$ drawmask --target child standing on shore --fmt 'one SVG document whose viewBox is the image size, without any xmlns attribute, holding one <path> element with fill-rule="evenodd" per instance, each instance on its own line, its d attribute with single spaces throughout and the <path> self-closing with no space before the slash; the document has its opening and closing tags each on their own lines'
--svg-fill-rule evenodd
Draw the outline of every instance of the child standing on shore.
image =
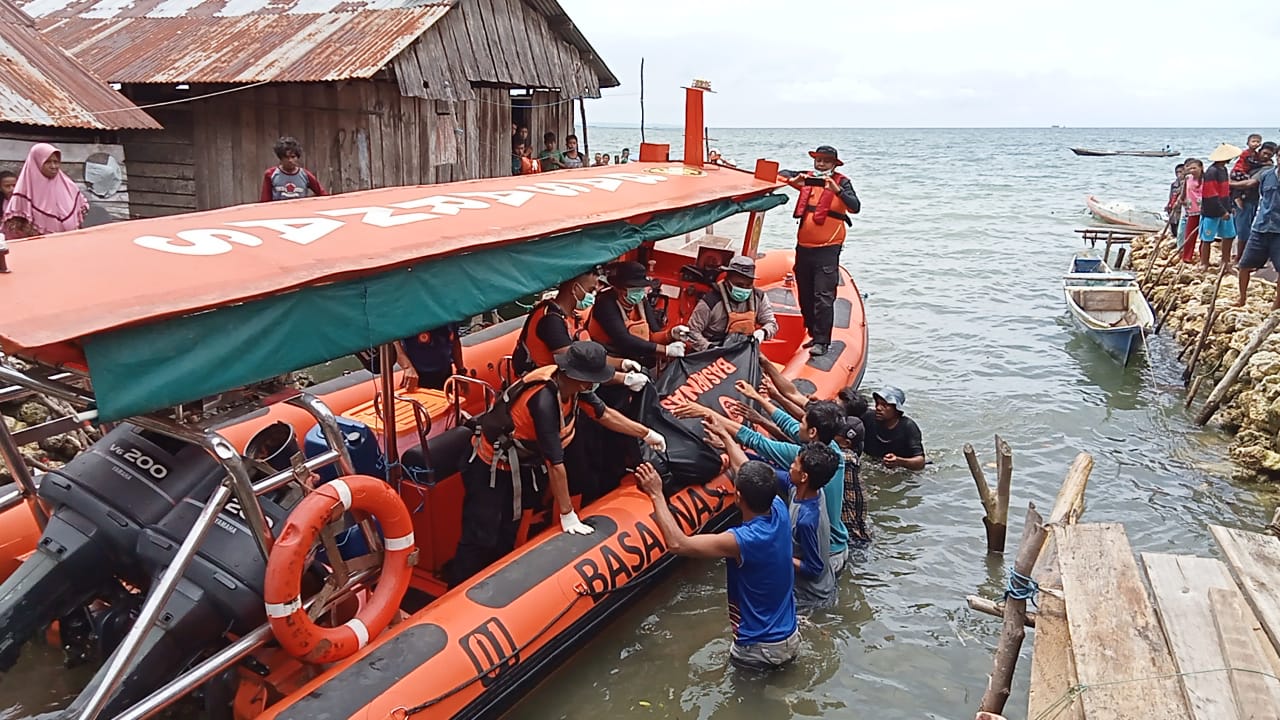
<svg viewBox="0 0 1280 720">
<path fill-rule="evenodd" d="M 1223 143 L 1208 156 L 1212 165 L 1204 171 L 1201 183 L 1201 217 L 1199 226 L 1200 242 L 1200 268 L 1205 271 L 1209 268 L 1212 243 L 1222 240 L 1222 262 L 1231 262 L 1233 258 L 1233 247 L 1236 236 L 1233 217 L 1234 208 L 1231 202 L 1230 177 L 1227 163 L 1240 155 L 1242 150 L 1232 145 Z"/>
<path fill-rule="evenodd" d="M 1190 263 L 1194 260 L 1196 249 L 1199 244 L 1199 227 L 1202 198 L 1201 180 L 1204 170 L 1202 162 L 1195 158 L 1189 158 L 1185 163 L 1181 201 L 1182 211 L 1178 234 L 1179 245 L 1182 261 Z"/>
</svg>

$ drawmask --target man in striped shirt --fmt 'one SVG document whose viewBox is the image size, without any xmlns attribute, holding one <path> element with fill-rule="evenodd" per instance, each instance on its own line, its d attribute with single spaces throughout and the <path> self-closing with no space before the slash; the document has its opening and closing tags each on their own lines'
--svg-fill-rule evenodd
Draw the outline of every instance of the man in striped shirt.
<svg viewBox="0 0 1280 720">
<path fill-rule="evenodd" d="M 1211 165 L 1205 170 L 1201 186 L 1202 196 L 1200 226 L 1200 269 L 1208 270 L 1212 243 L 1222 240 L 1222 262 L 1233 262 L 1232 250 L 1236 236 L 1233 218 L 1234 207 L 1231 200 L 1230 177 L 1227 163 L 1240 155 L 1242 150 L 1230 144 L 1222 144 L 1209 155 Z"/>
</svg>

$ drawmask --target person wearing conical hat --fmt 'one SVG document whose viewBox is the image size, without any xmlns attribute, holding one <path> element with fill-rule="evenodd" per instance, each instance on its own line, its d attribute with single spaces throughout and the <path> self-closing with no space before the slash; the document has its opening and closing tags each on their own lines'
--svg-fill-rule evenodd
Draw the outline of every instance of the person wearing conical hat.
<svg viewBox="0 0 1280 720">
<path fill-rule="evenodd" d="M 1237 232 L 1234 225 L 1230 186 L 1230 176 L 1227 163 L 1240 155 L 1242 150 L 1234 145 L 1223 143 L 1209 155 L 1210 166 L 1205 169 L 1201 184 L 1202 199 L 1201 203 L 1200 236 L 1200 269 L 1208 270 L 1212 243 L 1222 240 L 1222 262 L 1231 263 L 1234 259 L 1232 251 Z"/>
</svg>

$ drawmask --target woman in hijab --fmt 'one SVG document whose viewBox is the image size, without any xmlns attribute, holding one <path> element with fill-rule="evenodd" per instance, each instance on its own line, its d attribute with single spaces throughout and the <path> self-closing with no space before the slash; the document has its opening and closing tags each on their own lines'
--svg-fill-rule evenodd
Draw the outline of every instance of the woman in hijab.
<svg viewBox="0 0 1280 720">
<path fill-rule="evenodd" d="M 88 204 L 78 187 L 61 169 L 61 152 L 51 144 L 39 143 L 31 148 L 11 196 L 5 204 L 0 232 L 10 238 L 29 237 L 79 229 L 88 210 Z"/>
</svg>

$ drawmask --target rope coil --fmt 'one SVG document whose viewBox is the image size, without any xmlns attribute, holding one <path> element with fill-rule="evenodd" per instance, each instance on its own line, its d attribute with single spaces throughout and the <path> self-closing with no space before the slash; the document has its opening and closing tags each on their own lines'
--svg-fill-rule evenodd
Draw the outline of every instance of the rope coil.
<svg viewBox="0 0 1280 720">
<path fill-rule="evenodd" d="M 1026 601 L 1030 602 L 1033 607 L 1038 607 L 1037 598 L 1040 588 L 1037 582 L 1030 577 L 1022 574 L 1011 567 L 1008 571 L 1008 577 L 1004 596 L 1006 600 L 1010 599 Z"/>
</svg>

